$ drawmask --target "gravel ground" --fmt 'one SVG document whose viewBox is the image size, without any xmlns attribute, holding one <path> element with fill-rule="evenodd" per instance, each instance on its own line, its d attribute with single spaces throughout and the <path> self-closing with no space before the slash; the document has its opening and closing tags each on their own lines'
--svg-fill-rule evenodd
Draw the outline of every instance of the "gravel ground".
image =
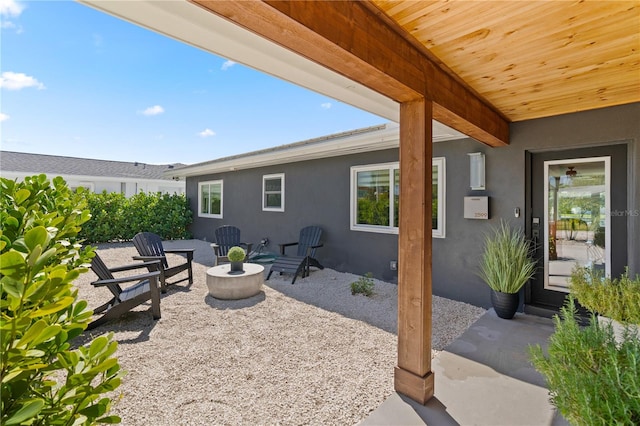
<svg viewBox="0 0 640 426">
<path fill-rule="evenodd" d="M 223 301 L 209 297 L 206 285 L 206 270 L 213 265 L 214 258 L 209 243 L 197 240 L 166 242 L 165 248 L 195 247 L 194 283 L 190 286 L 185 282 L 170 287 L 161 300 L 162 319 L 154 321 L 149 310 L 150 304 L 141 305 L 130 313 L 84 334 L 77 343 L 83 343 L 95 336 L 113 331 L 119 344 L 117 356 L 123 370 L 128 371 L 120 386 L 112 395 L 112 413 L 121 416 L 123 425 L 348 425 L 360 422 L 393 392 L 393 368 L 396 362 L 397 285 L 375 280 L 375 296 L 351 295 L 350 285 L 358 276 L 328 269 L 312 271 L 310 276 L 291 285 L 291 276 L 274 274 L 265 284 L 261 293 L 251 298 L 237 301 Z M 434 356 L 484 313 L 484 309 L 434 296 L 433 301 L 433 352 Z M 99 245 L 98 252 L 108 266 L 113 267 L 131 263 L 131 256 L 138 254 L 131 243 Z M 90 307 L 96 307 L 110 298 L 109 290 L 92 287 L 89 283 L 97 278 L 89 271 L 77 280 L 80 298 L 88 300 Z M 170 265 L 179 260 L 170 258 Z"/>
</svg>

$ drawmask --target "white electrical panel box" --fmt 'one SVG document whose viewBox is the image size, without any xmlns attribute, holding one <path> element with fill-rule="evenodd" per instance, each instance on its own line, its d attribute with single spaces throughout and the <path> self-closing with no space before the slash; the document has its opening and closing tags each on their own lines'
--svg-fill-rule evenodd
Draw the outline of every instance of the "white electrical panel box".
<svg viewBox="0 0 640 426">
<path fill-rule="evenodd" d="M 489 196 L 469 196 L 464 198 L 464 219 L 489 219 Z"/>
</svg>

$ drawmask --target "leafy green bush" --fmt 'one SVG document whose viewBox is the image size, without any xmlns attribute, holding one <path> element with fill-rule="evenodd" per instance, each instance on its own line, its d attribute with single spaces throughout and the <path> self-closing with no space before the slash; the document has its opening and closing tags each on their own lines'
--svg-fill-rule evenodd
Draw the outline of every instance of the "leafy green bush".
<svg viewBox="0 0 640 426">
<path fill-rule="evenodd" d="M 373 290 L 375 285 L 372 277 L 373 277 L 372 273 L 368 272 L 362 277 L 361 277 L 356 281 L 351 284 L 351 291 L 352 295 L 360 293 L 368 297 L 373 295 Z"/>
<path fill-rule="evenodd" d="M 124 194 L 114 193 L 109 193 L 105 192 L 98 194 L 87 192 L 85 195 L 87 199 L 88 208 L 91 213 L 91 218 L 83 227 L 81 233 L 82 237 L 88 241 L 93 242 L 105 242 L 125 239 L 125 235 L 129 235 L 124 222 L 125 212 L 127 209 L 127 201 Z"/>
<path fill-rule="evenodd" d="M 192 213 L 185 195 L 153 193 L 139 193 L 128 199 L 122 194 L 104 192 L 100 194 L 86 193 L 88 207 L 92 216 L 91 220 L 84 226 L 81 235 L 88 241 L 95 243 L 122 240 L 131 240 L 136 233 L 145 231 L 160 235 L 162 239 L 178 239 L 191 238 L 187 228 L 192 220 Z"/>
<path fill-rule="evenodd" d="M 578 324 L 573 296 L 570 296 L 566 305 L 561 311 L 561 317 L 554 317 L 555 331 L 549 340 L 548 355 L 544 354 L 542 348 L 538 345 L 530 349 L 533 365 L 545 376 L 549 388 L 552 402 L 569 422 L 576 425 L 640 425 L 640 339 L 631 335 L 627 329 L 625 337 L 621 343 L 616 342 L 612 326 L 601 326 L 593 314 L 589 325 L 583 328 Z"/>
<path fill-rule="evenodd" d="M 84 266 L 93 258 L 93 247 L 82 248 L 77 234 L 89 218 L 83 189 L 72 193 L 62 178 L 56 178 L 51 182 L 43 175 L 24 178 L 23 183 L 1 178 L 0 213 L 0 311 L 1 315 L 0 332 L 1 420 L 2 425 L 23 424 L 72 424 L 117 423 L 121 420 L 116 416 L 107 416 L 111 400 L 100 395 L 119 387 L 121 375 L 117 359 L 112 356 L 118 347 L 111 335 L 98 337 L 87 346 L 72 350 L 70 342 L 84 331 L 92 316 L 85 301 L 77 301 L 77 291 L 71 283 L 88 269 Z"/>
<path fill-rule="evenodd" d="M 570 280 L 570 289 L 577 299 L 579 303 L 591 311 L 595 312 L 624 324 L 640 324 L 640 275 L 636 275 L 635 279 L 628 277 L 628 268 L 620 278 L 612 279 L 604 276 L 602 272 L 593 268 L 581 267 L 575 267 L 572 272 Z"/>
</svg>

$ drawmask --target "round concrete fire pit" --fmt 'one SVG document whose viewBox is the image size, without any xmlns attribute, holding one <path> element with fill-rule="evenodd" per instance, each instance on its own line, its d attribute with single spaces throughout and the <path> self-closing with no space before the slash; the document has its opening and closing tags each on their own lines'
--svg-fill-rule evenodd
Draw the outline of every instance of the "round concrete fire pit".
<svg viewBox="0 0 640 426">
<path fill-rule="evenodd" d="M 206 282 L 209 290 L 209 294 L 218 299 L 234 300 L 247 298 L 258 294 L 261 290 L 264 279 L 263 272 L 265 268 L 261 265 L 250 263 L 244 263 L 243 268 L 245 272 L 239 273 L 236 272 L 230 273 L 230 264 L 225 264 L 213 267 L 207 270 Z"/>
</svg>

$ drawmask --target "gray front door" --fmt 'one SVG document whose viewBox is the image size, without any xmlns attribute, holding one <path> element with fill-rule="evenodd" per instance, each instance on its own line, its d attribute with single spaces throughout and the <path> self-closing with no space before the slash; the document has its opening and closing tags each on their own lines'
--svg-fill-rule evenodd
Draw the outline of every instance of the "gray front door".
<svg viewBox="0 0 640 426">
<path fill-rule="evenodd" d="M 626 216 L 617 213 L 627 209 L 627 147 L 624 143 L 610 146 L 531 154 L 530 212 L 527 218 L 529 236 L 535 243 L 539 270 L 527 289 L 525 301 L 526 305 L 557 311 L 564 302 L 569 290 L 569 277 L 574 267 L 585 266 L 598 269 L 608 276 L 619 276 L 627 264 L 627 249 Z"/>
</svg>

